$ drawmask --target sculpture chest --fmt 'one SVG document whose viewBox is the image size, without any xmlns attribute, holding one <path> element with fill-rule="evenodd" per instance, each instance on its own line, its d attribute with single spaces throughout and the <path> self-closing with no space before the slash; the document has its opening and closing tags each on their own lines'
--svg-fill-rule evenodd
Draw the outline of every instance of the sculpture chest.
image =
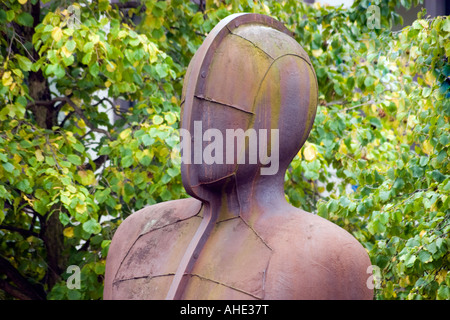
<svg viewBox="0 0 450 320">
<path fill-rule="evenodd" d="M 267 271 L 272 251 L 264 241 L 241 218 L 237 217 L 217 223 L 195 264 L 191 274 L 184 276 L 189 278 L 182 299 L 262 299 L 264 295 Z M 127 255 L 122 262 L 113 281 L 113 294 L 115 299 L 164 299 L 167 293 L 176 270 L 185 250 L 201 221 L 201 217 L 195 216 L 190 218 L 142 233 L 134 242 Z"/>
</svg>

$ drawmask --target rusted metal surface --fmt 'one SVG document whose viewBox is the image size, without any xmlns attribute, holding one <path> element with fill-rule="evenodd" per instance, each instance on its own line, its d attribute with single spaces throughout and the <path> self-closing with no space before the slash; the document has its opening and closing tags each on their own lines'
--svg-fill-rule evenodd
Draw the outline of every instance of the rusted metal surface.
<svg viewBox="0 0 450 320">
<path fill-rule="evenodd" d="M 326 220 L 293 207 L 287 203 L 284 193 L 284 177 L 286 169 L 305 141 L 311 129 L 316 112 L 318 88 L 314 70 L 305 52 L 281 23 L 267 16 L 255 14 L 235 14 L 224 19 L 212 30 L 191 61 L 185 78 L 182 101 L 182 128 L 193 134 L 196 122 L 202 124 L 201 135 L 213 127 L 225 137 L 228 129 L 267 130 L 266 142 L 236 144 L 233 149 L 234 161 L 221 163 L 195 163 L 194 153 L 205 149 L 210 142 L 193 143 L 190 162 L 181 165 L 183 185 L 192 198 L 167 202 L 151 206 L 133 214 L 123 222 L 114 236 L 107 259 L 104 299 L 371 299 L 373 293 L 367 286 L 369 258 L 362 246 L 347 232 Z M 239 163 L 238 158 L 242 154 L 249 160 L 253 151 L 267 146 L 272 155 L 277 148 L 279 156 L 275 174 L 263 175 L 262 170 L 271 166 L 260 159 L 255 163 L 248 161 Z M 277 130 L 279 137 L 278 145 L 273 144 L 271 130 Z M 223 145 L 223 155 L 231 151 Z"/>
</svg>

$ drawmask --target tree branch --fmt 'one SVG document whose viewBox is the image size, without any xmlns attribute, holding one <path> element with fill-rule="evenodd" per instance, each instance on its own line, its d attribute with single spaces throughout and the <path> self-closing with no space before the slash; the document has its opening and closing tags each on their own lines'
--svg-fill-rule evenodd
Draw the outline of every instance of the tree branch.
<svg viewBox="0 0 450 320">
<path fill-rule="evenodd" d="M 18 288 L 12 285 L 5 280 L 0 280 L 0 289 L 6 292 L 15 298 L 21 300 L 31 300 L 31 298 L 25 294 L 21 292 Z"/>
<path fill-rule="evenodd" d="M 130 9 L 134 8 L 138 8 L 143 4 L 139 1 L 127 1 L 129 2 L 122 3 L 118 2 L 114 3 L 111 3 L 112 6 L 116 6 L 119 10 Z M 146 6 L 142 6 L 141 11 L 142 12 L 146 10 Z"/>
<path fill-rule="evenodd" d="M 111 138 L 111 136 L 109 132 L 103 129 L 96 128 L 87 118 L 84 114 L 83 112 L 70 98 L 66 97 L 65 98 L 66 103 L 70 105 L 74 110 L 80 118 L 82 118 L 85 123 L 92 131 L 105 134 L 110 140 Z"/>
<path fill-rule="evenodd" d="M 39 234 L 30 230 L 27 230 L 19 228 L 12 226 L 0 225 L 0 229 L 16 232 L 26 237 L 32 236 L 37 237 L 39 237 Z"/>
<path fill-rule="evenodd" d="M 22 275 L 19 272 L 8 260 L 0 256 L 0 272 L 6 275 L 16 286 L 13 286 L 7 282 L 2 279 L 0 283 L 0 288 L 15 297 L 19 299 L 40 300 L 45 300 L 46 296 L 45 292 L 41 286 L 32 284 Z"/>
<path fill-rule="evenodd" d="M 101 155 L 93 161 L 95 168 L 89 163 L 83 164 L 80 168 L 80 169 L 85 170 L 96 170 L 108 160 L 108 156 L 106 155 Z"/>
<path fill-rule="evenodd" d="M 63 128 L 63 127 L 65 123 L 74 113 L 74 111 L 72 111 L 68 113 L 62 121 L 59 126 L 59 127 Z"/>
<path fill-rule="evenodd" d="M 80 117 L 91 130 L 95 132 L 104 134 L 110 139 L 111 139 L 111 135 L 110 134 L 107 130 L 96 128 L 87 118 L 84 114 L 81 108 L 76 105 L 69 97 L 56 97 L 58 98 L 54 98 L 51 100 L 45 100 L 43 101 L 37 100 L 33 102 L 28 104 L 27 107 L 28 108 L 39 105 L 40 106 L 53 106 L 57 102 L 61 102 L 66 103 L 73 108 L 75 113 Z"/>
</svg>

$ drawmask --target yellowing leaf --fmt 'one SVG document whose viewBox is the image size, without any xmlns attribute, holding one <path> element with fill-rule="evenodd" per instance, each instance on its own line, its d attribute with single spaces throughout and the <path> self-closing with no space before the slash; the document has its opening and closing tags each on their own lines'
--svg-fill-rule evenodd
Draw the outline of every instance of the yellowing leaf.
<svg viewBox="0 0 450 320">
<path fill-rule="evenodd" d="M 108 89 L 111 85 L 111 82 L 109 80 L 105 82 L 105 85 Z"/>
<path fill-rule="evenodd" d="M 96 183 L 96 179 L 94 174 L 92 170 L 86 170 L 88 171 L 81 170 L 79 171 L 78 172 L 79 177 L 80 176 L 82 184 L 85 185 L 92 185 Z"/>
<path fill-rule="evenodd" d="M 420 19 L 422 20 L 418 20 L 418 21 L 422 26 L 424 28 L 428 28 L 428 22 L 426 20 Z"/>
<path fill-rule="evenodd" d="M 69 228 L 65 228 L 63 232 L 64 236 L 68 238 L 72 238 L 74 235 L 74 228 L 72 227 L 67 227 Z"/>
<path fill-rule="evenodd" d="M 348 152 L 347 146 L 346 146 L 344 142 L 342 142 L 339 148 L 338 152 L 342 154 L 347 154 Z"/>
<path fill-rule="evenodd" d="M 8 86 L 12 84 L 13 80 L 12 76 L 11 78 L 11 73 L 10 71 L 6 71 L 6 73 L 5 71 L 2 77 L 2 82 L 3 86 Z"/>
<path fill-rule="evenodd" d="M 68 50 L 66 46 L 63 46 L 61 50 L 64 56 L 67 57 L 71 56 L 71 52 Z"/>
<path fill-rule="evenodd" d="M 407 124 L 409 127 L 413 127 L 419 123 L 415 115 L 411 114 L 412 115 L 409 115 L 407 120 Z"/>
<path fill-rule="evenodd" d="M 75 206 L 75 210 L 79 213 L 82 214 L 86 212 L 86 205 L 84 204 L 80 204 L 78 203 L 76 207 Z"/>
<path fill-rule="evenodd" d="M 55 42 L 59 41 L 61 39 L 63 34 L 61 28 L 57 27 L 54 27 L 52 31 L 51 35 Z"/>
<path fill-rule="evenodd" d="M 33 206 L 33 200 L 29 198 L 25 195 L 23 195 L 24 200 L 26 200 L 30 206 Z"/>
<path fill-rule="evenodd" d="M 308 161 L 312 161 L 316 159 L 317 155 L 317 149 L 315 145 L 313 144 L 308 143 L 306 147 L 303 151 L 304 158 Z"/>
<path fill-rule="evenodd" d="M 129 129 L 126 129 L 119 134 L 120 139 L 124 140 L 128 138 L 129 136 L 130 138 L 131 133 L 131 129 L 127 128 Z"/>
<path fill-rule="evenodd" d="M 445 281 L 447 274 L 447 270 L 442 270 L 437 274 L 436 279 L 436 280 L 439 284 L 444 281 Z"/>
<path fill-rule="evenodd" d="M 420 237 L 424 237 L 423 236 L 426 232 L 426 230 L 423 230 L 419 233 Z"/>
<path fill-rule="evenodd" d="M 432 153 L 434 149 L 429 140 L 428 140 L 424 141 L 424 142 L 422 146 L 422 150 L 427 154 L 431 154 Z"/>
<path fill-rule="evenodd" d="M 85 128 L 86 126 L 86 125 L 83 119 L 79 119 L 78 122 L 77 121 L 79 127 L 81 128 Z"/>
<path fill-rule="evenodd" d="M 318 49 L 316 50 L 312 50 L 312 52 L 313 56 L 317 58 L 321 55 L 322 55 L 323 51 L 322 49 Z"/>
<path fill-rule="evenodd" d="M 19 163 L 22 159 L 22 158 L 18 153 L 14 153 L 13 159 L 15 163 Z"/>
<path fill-rule="evenodd" d="M 106 67 L 107 71 L 112 72 L 114 72 L 116 68 L 116 65 L 112 62 L 108 61 L 106 65 Z"/>
<path fill-rule="evenodd" d="M 18 0 L 19 3 L 23 5 L 24 4 L 28 1 L 26 0 Z"/>
</svg>

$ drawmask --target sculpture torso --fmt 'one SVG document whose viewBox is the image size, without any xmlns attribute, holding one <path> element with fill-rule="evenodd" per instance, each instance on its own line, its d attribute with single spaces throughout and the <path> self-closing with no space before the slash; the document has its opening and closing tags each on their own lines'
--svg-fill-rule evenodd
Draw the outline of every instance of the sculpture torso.
<svg viewBox="0 0 450 320">
<path fill-rule="evenodd" d="M 373 293 L 367 287 L 369 259 L 363 247 L 346 231 L 322 218 L 286 205 L 286 210 L 250 224 L 239 216 L 222 221 L 218 221 L 192 271 L 183 294 L 182 299 L 371 299 Z M 201 221 L 201 202 L 195 199 L 184 199 L 154 205 L 135 213 L 121 225 L 110 248 L 105 286 L 104 299 L 164 299 L 185 249 Z"/>
<path fill-rule="evenodd" d="M 287 203 L 284 194 L 284 174 L 290 162 L 300 149 L 311 130 L 316 110 L 318 91 L 314 71 L 307 55 L 281 23 L 269 17 L 255 14 L 240 14 L 227 17 L 212 30 L 192 60 L 186 73 L 182 104 L 182 130 L 192 133 L 196 131 L 195 123 L 201 123 L 200 138 L 211 128 L 218 135 L 225 137 L 229 129 L 254 130 L 260 134 L 270 132 L 264 140 L 233 145 L 230 149 L 223 147 L 216 148 L 214 154 L 231 155 L 231 162 L 196 163 L 196 156 L 211 146 L 195 137 L 181 166 L 183 184 L 191 199 L 176 200 L 151 206 L 134 213 L 123 222 L 115 234 L 109 250 L 106 268 L 104 299 L 372 299 L 372 290 L 367 288 L 369 258 L 363 247 L 346 231 L 326 220 L 293 207 Z M 245 159 L 269 145 L 270 167 L 266 161 L 238 162 L 238 157 L 244 155 Z M 182 141 L 192 141 L 183 136 Z M 278 134 L 282 141 L 276 141 Z"/>
</svg>

